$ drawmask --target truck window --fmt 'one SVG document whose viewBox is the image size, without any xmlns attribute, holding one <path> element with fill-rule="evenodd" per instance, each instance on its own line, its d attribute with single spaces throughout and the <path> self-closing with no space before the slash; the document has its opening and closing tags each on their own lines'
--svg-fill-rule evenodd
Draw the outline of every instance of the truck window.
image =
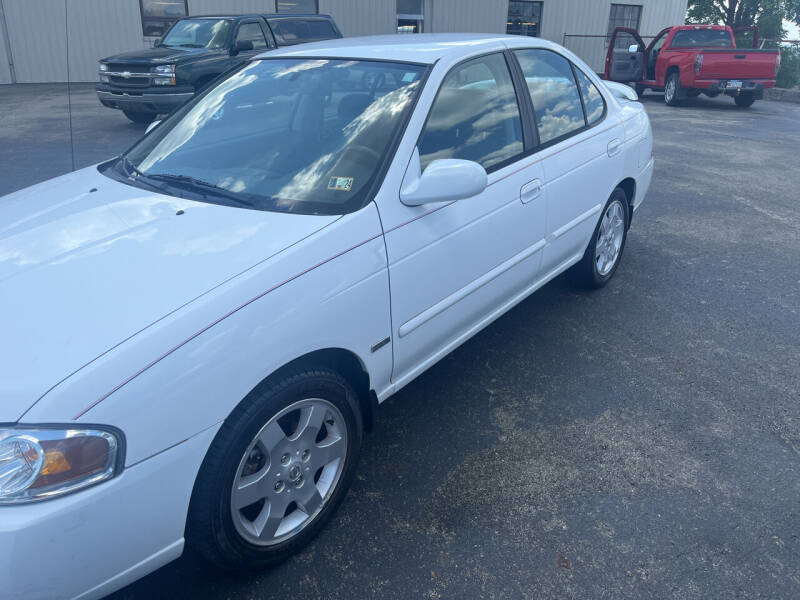
<svg viewBox="0 0 800 600">
<path fill-rule="evenodd" d="M 258 23 L 245 23 L 240 26 L 237 34 L 236 41 L 251 41 L 254 49 L 267 48 L 267 43 L 262 30 Z"/>
<path fill-rule="evenodd" d="M 298 19 L 283 19 L 270 22 L 273 32 L 283 45 L 290 45 L 310 40 L 330 39 L 339 37 L 330 22 L 320 19 Z"/>
<path fill-rule="evenodd" d="M 671 47 L 733 47 L 732 41 L 729 31 L 722 29 L 685 29 L 677 32 L 673 38 L 671 43 Z"/>
<path fill-rule="evenodd" d="M 224 47 L 230 35 L 231 24 L 230 20 L 224 19 L 217 20 L 209 19 L 183 19 L 175 24 L 164 37 L 160 45 L 164 46 L 191 47 L 215 49 Z"/>
</svg>

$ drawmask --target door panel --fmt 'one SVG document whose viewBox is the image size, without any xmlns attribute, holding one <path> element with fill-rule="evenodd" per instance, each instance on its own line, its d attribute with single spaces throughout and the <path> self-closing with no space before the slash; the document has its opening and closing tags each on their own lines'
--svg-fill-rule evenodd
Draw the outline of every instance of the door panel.
<svg viewBox="0 0 800 600">
<path fill-rule="evenodd" d="M 388 199 L 392 206 L 379 205 L 384 228 L 390 274 L 394 352 L 393 382 L 402 384 L 462 339 L 507 301 L 536 280 L 545 236 L 545 202 L 540 190 L 544 175 L 540 163 L 531 157 L 514 162 L 523 151 L 522 124 L 511 76 L 502 52 L 467 61 L 453 68 L 444 79 L 410 162 L 406 177 L 411 177 L 436 159 L 453 158 L 477 161 L 489 171 L 487 189 L 473 197 L 450 202 L 413 207 L 402 205 L 397 195 Z"/>
<path fill-rule="evenodd" d="M 616 28 L 612 34 L 607 51 L 605 66 L 604 79 L 621 82 L 633 82 L 642 80 L 644 72 L 644 52 L 645 46 L 640 36 L 635 30 L 627 28 Z M 638 46 L 638 51 L 634 53 L 629 53 L 629 47 L 634 45 Z"/>
</svg>

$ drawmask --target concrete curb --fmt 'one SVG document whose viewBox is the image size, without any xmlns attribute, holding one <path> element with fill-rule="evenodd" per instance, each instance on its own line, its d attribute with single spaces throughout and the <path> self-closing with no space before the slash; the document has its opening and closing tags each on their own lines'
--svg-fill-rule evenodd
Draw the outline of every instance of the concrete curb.
<svg viewBox="0 0 800 600">
<path fill-rule="evenodd" d="M 800 104 L 800 89 L 773 88 L 765 90 L 764 99 L 769 100 L 787 102 Z"/>
</svg>

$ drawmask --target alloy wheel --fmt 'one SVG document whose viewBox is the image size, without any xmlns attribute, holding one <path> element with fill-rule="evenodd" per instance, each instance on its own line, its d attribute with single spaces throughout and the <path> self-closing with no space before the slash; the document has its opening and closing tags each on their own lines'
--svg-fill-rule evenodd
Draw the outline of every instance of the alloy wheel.
<svg viewBox="0 0 800 600">
<path fill-rule="evenodd" d="M 238 466 L 231 491 L 231 514 L 236 531 L 248 542 L 262 546 L 273 545 L 285 541 L 295 535 L 314 520 L 332 496 L 343 470 L 348 449 L 347 431 L 343 415 L 332 403 L 320 398 L 310 398 L 298 401 L 283 409 L 269 420 L 249 444 Z"/>
<path fill-rule="evenodd" d="M 610 273 L 619 259 L 625 231 L 625 212 L 620 200 L 615 200 L 607 207 L 600 224 L 595 249 L 595 266 L 599 275 L 605 277 Z"/>
</svg>

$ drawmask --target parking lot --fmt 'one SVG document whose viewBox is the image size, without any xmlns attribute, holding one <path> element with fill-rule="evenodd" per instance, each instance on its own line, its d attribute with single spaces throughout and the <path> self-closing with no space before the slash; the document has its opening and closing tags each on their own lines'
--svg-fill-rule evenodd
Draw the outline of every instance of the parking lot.
<svg viewBox="0 0 800 600">
<path fill-rule="evenodd" d="M 334 519 L 310 547 L 272 571 L 236 575 L 217 572 L 190 554 L 117 593 L 116 599 L 163 598 L 795 598 L 800 596 L 800 192 L 800 106 L 764 101 L 742 111 L 728 98 L 690 100 L 681 108 L 667 108 L 659 95 L 643 97 L 654 128 L 656 169 L 649 196 L 634 220 L 621 268 L 608 287 L 593 293 L 577 290 L 559 277 L 383 404 L 375 432 L 366 437 L 357 480 Z M 65 85 L 0 86 L 0 195 L 68 171 L 71 166 Z M 91 85 L 73 89 L 73 135 L 77 167 L 92 164 L 126 149 L 145 129 L 97 103 Z"/>
</svg>

